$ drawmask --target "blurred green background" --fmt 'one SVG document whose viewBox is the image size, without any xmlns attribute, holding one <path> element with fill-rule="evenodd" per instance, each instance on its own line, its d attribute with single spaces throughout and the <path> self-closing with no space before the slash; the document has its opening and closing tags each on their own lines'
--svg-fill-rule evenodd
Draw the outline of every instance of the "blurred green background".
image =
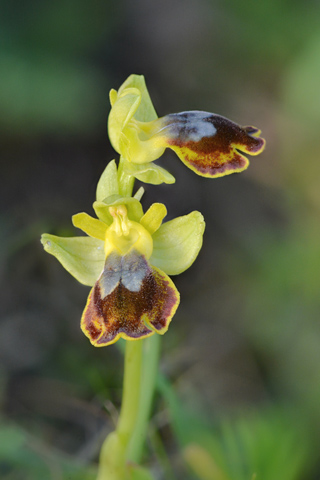
<svg viewBox="0 0 320 480">
<path fill-rule="evenodd" d="M 0 227 L 1 323 L 0 350 L 0 477 L 6 480 L 93 479 L 101 440 L 113 426 L 121 399 L 122 355 L 116 345 L 102 349 L 93 348 L 78 327 L 88 291 L 65 272 L 54 258 L 44 253 L 38 239 L 43 231 L 69 236 L 77 234 L 69 217 L 82 210 L 92 214 L 96 183 L 106 164 L 115 156 L 106 136 L 106 120 L 109 109 L 108 91 L 119 86 L 130 73 L 144 74 L 158 115 L 196 109 L 219 113 L 240 124 L 260 127 L 267 142 L 265 153 L 253 159 L 247 172 L 213 180 L 197 177 L 168 150 L 159 163 L 177 177 L 176 185 L 147 186 L 143 200 L 145 209 L 155 200 L 167 204 L 169 219 L 198 209 L 204 214 L 207 224 L 203 248 L 194 266 L 174 280 L 181 293 L 182 303 L 164 340 L 159 384 L 145 458 L 156 479 L 245 480 L 315 480 L 320 478 L 319 446 L 320 442 L 320 168 L 319 147 L 320 109 L 320 3 L 278 0 L 245 1 L 191 0 L 137 1 L 31 0 L 0 2 L 0 125 L 2 174 Z"/>
</svg>

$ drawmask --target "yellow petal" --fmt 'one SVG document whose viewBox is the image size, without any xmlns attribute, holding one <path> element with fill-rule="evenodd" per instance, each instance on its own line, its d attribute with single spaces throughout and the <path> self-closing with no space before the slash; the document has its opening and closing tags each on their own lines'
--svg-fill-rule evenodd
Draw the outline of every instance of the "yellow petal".
<svg viewBox="0 0 320 480">
<path fill-rule="evenodd" d="M 107 225 L 99 220 L 92 217 L 84 212 L 72 216 L 73 225 L 83 231 L 88 235 L 94 238 L 101 240 L 105 240 Z"/>
<path fill-rule="evenodd" d="M 153 203 L 141 219 L 140 222 L 149 232 L 151 235 L 158 230 L 161 225 L 164 218 L 167 214 L 167 210 L 164 204 L 158 203 Z"/>
<path fill-rule="evenodd" d="M 111 89 L 109 93 L 109 98 L 111 106 L 113 106 L 117 99 L 118 95 L 116 90 L 115 89 Z"/>
</svg>

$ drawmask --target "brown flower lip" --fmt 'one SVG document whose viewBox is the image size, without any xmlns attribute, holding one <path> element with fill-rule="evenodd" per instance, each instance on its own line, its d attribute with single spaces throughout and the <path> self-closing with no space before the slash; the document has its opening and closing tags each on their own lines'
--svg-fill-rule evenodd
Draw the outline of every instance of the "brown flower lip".
<svg viewBox="0 0 320 480">
<path fill-rule="evenodd" d="M 123 257 L 114 252 L 107 258 L 103 272 L 90 293 L 81 321 L 81 328 L 95 346 L 103 346 L 114 343 L 121 337 L 132 340 L 147 337 L 157 332 L 162 334 L 166 331 L 179 302 L 179 295 L 169 278 L 162 272 L 150 265 L 142 254 L 134 250 Z"/>
<path fill-rule="evenodd" d="M 168 146 L 174 150 L 182 161 L 190 168 L 200 175 L 211 177 L 223 175 L 244 170 L 249 164 L 248 159 L 239 152 L 243 152 L 252 155 L 256 155 L 262 152 L 265 146 L 265 140 L 259 137 L 260 130 L 252 126 L 242 127 L 228 119 L 219 115 L 198 111 L 191 111 L 177 114 L 170 114 L 163 118 L 167 127 L 164 130 Z"/>
</svg>

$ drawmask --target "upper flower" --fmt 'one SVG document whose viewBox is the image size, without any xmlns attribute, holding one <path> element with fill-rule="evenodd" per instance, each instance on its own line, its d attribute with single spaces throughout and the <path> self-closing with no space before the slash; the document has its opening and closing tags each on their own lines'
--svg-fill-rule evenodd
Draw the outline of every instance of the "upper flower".
<svg viewBox="0 0 320 480">
<path fill-rule="evenodd" d="M 123 156 L 127 161 L 137 165 L 145 164 L 154 161 L 162 155 L 167 147 L 175 151 L 180 159 L 197 174 L 207 177 L 220 177 L 231 173 L 243 171 L 249 164 L 248 159 L 239 152 L 243 152 L 252 155 L 257 155 L 264 149 L 265 143 L 264 139 L 260 138 L 260 130 L 252 126 L 242 127 L 222 116 L 200 111 L 193 111 L 171 114 L 158 118 L 151 102 L 144 80 L 144 76 L 131 75 L 117 91 L 111 90 L 110 95 L 111 109 L 108 122 L 108 128 L 110 140 L 115 150 Z"/>
<path fill-rule="evenodd" d="M 179 303 L 179 293 L 167 274 L 173 275 L 181 273 L 193 263 L 201 247 L 204 228 L 203 216 L 197 211 L 162 224 L 162 220 L 166 215 L 166 207 L 162 204 L 153 204 L 144 215 L 140 201 L 140 191 L 133 197 L 120 196 L 116 165 L 113 160 L 107 167 L 99 182 L 97 190 L 97 201 L 93 204 L 98 220 L 83 212 L 73 216 L 73 224 L 90 236 L 66 238 L 46 234 L 42 235 L 42 242 L 46 251 L 54 255 L 71 274 L 83 284 L 93 286 L 81 319 L 81 328 L 95 346 L 102 346 L 114 343 L 121 337 L 132 340 L 150 336 L 156 332 L 162 334 L 166 332 Z"/>
</svg>

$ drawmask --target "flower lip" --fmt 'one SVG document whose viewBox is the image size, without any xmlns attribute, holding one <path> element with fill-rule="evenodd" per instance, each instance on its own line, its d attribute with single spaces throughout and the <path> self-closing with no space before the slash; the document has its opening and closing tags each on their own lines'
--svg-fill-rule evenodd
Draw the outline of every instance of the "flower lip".
<svg viewBox="0 0 320 480">
<path fill-rule="evenodd" d="M 262 152 L 265 146 L 265 140 L 259 137 L 260 130 L 252 126 L 242 127 L 222 116 L 200 111 L 193 111 L 167 115 L 162 118 L 164 128 L 157 133 L 166 137 L 167 146 L 175 151 L 181 160 L 190 168 L 198 174 L 209 177 L 217 177 L 245 170 L 249 163 L 248 159 L 239 152 L 243 152 L 252 155 L 256 155 Z"/>
<path fill-rule="evenodd" d="M 127 255 L 122 256 L 114 252 L 107 258 L 104 269 L 98 280 L 90 293 L 81 321 L 81 328 L 94 346 L 103 346 L 111 344 L 121 338 L 132 340 L 148 337 L 156 332 L 162 334 L 166 331 L 179 303 L 179 294 L 171 280 L 164 273 L 153 267 L 148 263 L 145 257 L 135 250 L 131 250 Z"/>
<path fill-rule="evenodd" d="M 172 145 L 176 145 L 180 146 L 187 144 L 196 151 L 202 151 L 205 153 L 209 153 L 215 150 L 227 153 L 230 149 L 230 143 L 246 153 L 260 153 L 264 147 L 265 143 L 264 139 L 256 138 L 260 133 L 259 129 L 251 126 L 241 127 L 225 117 L 207 112 L 197 111 L 191 111 L 174 114 L 170 114 L 163 118 L 164 127 L 168 141 Z"/>
</svg>

